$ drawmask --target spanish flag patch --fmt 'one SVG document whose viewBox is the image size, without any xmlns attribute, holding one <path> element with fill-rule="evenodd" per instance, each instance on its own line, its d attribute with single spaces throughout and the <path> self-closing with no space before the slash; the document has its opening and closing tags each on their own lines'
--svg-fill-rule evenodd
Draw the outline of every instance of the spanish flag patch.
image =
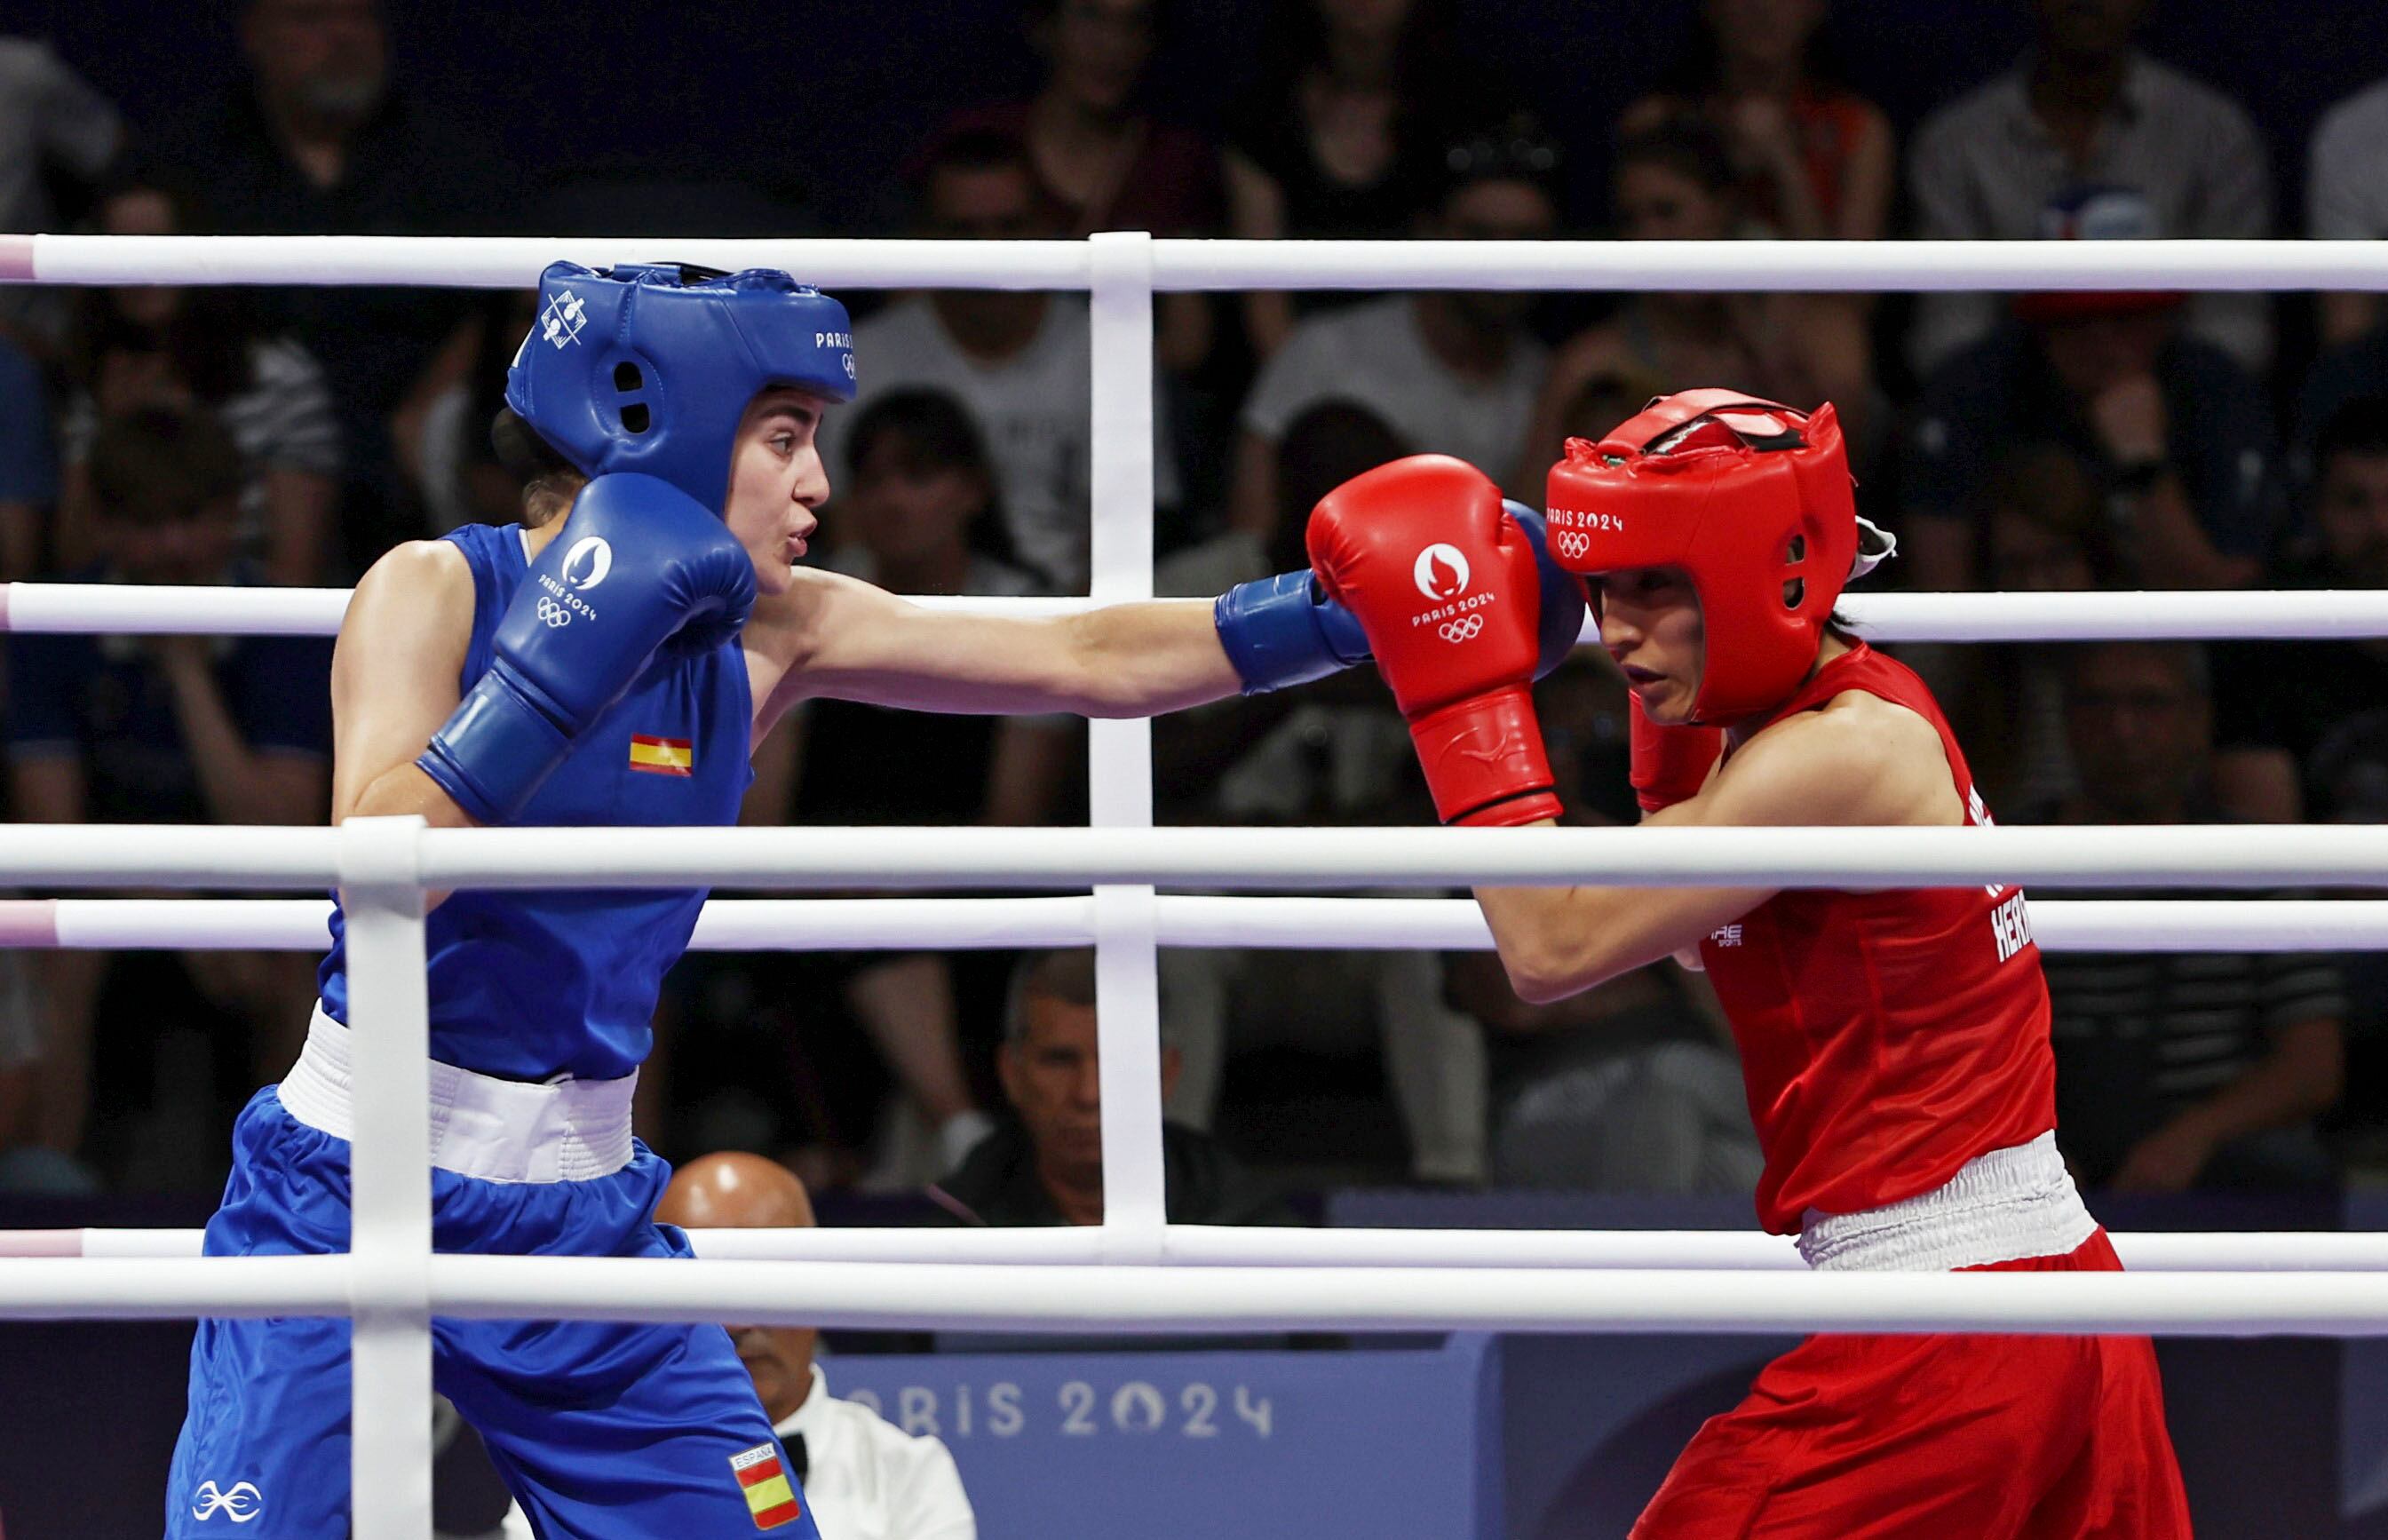
<svg viewBox="0 0 2388 1540">
<path fill-rule="evenodd" d="M 684 777 L 693 775 L 692 742 L 689 740 L 634 734 L 629 741 L 629 766 L 631 770 Z"/>
<path fill-rule="evenodd" d="M 730 1462 L 758 1530 L 768 1530 L 792 1522 L 801 1515 L 802 1509 L 775 1444 L 768 1443 L 730 1457 Z"/>
</svg>

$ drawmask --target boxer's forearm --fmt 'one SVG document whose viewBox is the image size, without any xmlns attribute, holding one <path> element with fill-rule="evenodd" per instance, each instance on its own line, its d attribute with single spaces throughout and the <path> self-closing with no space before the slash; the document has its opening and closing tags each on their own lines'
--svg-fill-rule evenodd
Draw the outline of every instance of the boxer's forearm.
<svg viewBox="0 0 2388 1540">
<path fill-rule="evenodd" d="M 1220 643 L 1210 601 L 1160 600 L 1107 606 L 1054 622 L 1070 633 L 1075 698 L 1061 707 L 1094 717 L 1138 717 L 1177 710 L 1239 694 L 1243 683 Z"/>
<path fill-rule="evenodd" d="M 1124 604 L 1068 616 L 1028 618 L 922 606 L 856 580 L 822 574 L 808 576 L 788 622 L 768 636 L 750 626 L 746 643 L 782 658 L 788 670 L 774 696 L 773 714 L 798 697 L 832 697 L 914 709 L 976 714 L 1069 713 L 1095 717 L 1132 717 L 1178 709 L 1238 693 L 1243 683 L 1220 645 L 1210 602 L 1175 600 Z"/>
</svg>

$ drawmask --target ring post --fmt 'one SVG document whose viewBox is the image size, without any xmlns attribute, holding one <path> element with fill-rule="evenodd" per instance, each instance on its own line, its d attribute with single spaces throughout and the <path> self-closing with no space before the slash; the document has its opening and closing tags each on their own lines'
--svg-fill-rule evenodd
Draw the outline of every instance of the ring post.
<svg viewBox="0 0 2388 1540">
<path fill-rule="evenodd" d="M 431 1517 L 430 1195 L 426 958 L 417 839 L 426 824 L 421 817 L 349 819 L 338 830 L 355 1088 L 351 1152 L 352 1433 L 351 1540 L 429 1540 Z"/>
<path fill-rule="evenodd" d="M 1148 233 L 1094 234 L 1091 244 L 1091 597 L 1107 604 L 1151 597 L 1153 590 L 1152 239 Z M 1098 885 L 1094 896 L 1106 1254 L 1116 1261 L 1159 1261 L 1164 1220 L 1154 888 L 1149 885 Z M 1089 822 L 1098 828 L 1147 829 L 1152 822 L 1150 726 L 1140 719 L 1093 720 L 1089 732 Z"/>
</svg>

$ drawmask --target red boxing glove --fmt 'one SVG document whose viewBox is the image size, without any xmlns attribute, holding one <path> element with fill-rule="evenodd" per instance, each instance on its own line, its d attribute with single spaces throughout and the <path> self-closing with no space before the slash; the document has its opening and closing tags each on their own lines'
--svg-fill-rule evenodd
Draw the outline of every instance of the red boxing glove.
<svg viewBox="0 0 2388 1540">
<path fill-rule="evenodd" d="M 1561 810 L 1528 687 L 1538 663 L 1540 590 L 1536 557 L 1524 531 L 1504 510 L 1498 487 L 1470 465 L 1448 456 L 1420 455 L 1391 462 L 1348 481 L 1320 501 L 1307 524 L 1307 549 L 1323 588 L 1356 616 L 1411 731 L 1439 814 L 1447 824 L 1509 825 L 1558 817 Z"/>
<path fill-rule="evenodd" d="M 1647 815 L 1692 798 L 1699 793 L 1723 748 L 1723 731 L 1716 727 L 1661 726 L 1650 720 L 1637 694 L 1630 699 L 1630 779 L 1644 814 Z"/>
</svg>

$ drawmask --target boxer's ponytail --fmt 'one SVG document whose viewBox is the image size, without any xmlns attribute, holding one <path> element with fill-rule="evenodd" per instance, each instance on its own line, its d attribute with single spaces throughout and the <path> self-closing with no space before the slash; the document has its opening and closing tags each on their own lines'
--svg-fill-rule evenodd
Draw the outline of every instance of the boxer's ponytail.
<svg viewBox="0 0 2388 1540">
<path fill-rule="evenodd" d="M 522 484 L 523 522 L 526 528 L 537 528 L 565 513 L 589 478 L 556 452 L 511 407 L 501 406 L 492 419 L 489 433 L 491 446 L 500 465 Z"/>
</svg>

